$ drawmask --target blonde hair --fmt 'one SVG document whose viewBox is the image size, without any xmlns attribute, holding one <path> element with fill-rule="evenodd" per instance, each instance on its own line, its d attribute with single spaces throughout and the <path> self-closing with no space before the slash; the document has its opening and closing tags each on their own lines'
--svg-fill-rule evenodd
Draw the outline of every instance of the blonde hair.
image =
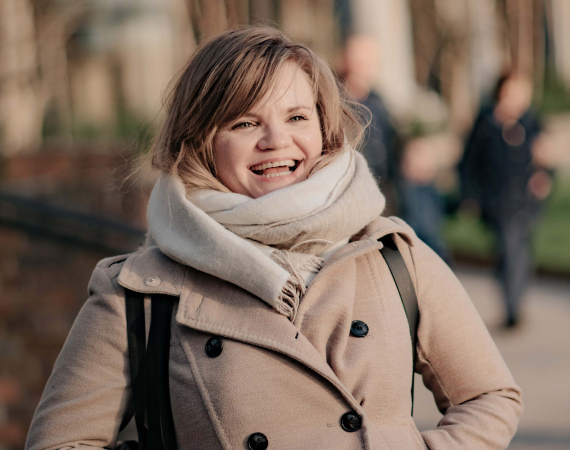
<svg viewBox="0 0 570 450">
<path fill-rule="evenodd" d="M 344 150 L 346 144 L 356 148 L 360 142 L 364 130 L 358 110 L 345 97 L 343 87 L 337 83 L 336 79 L 328 65 L 306 46 L 292 42 L 278 30 L 266 27 L 249 27 L 244 29 L 227 31 L 203 43 L 192 56 L 181 74 L 175 81 L 167 97 L 167 114 L 165 122 L 154 144 L 152 151 L 152 166 L 164 172 L 178 175 L 188 189 L 209 188 L 230 192 L 217 177 L 213 146 L 214 136 L 221 125 L 236 119 L 249 111 L 272 88 L 282 63 L 293 60 L 308 75 L 313 87 L 323 140 L 323 154 L 313 168 L 313 172 L 327 164 Z"/>
</svg>

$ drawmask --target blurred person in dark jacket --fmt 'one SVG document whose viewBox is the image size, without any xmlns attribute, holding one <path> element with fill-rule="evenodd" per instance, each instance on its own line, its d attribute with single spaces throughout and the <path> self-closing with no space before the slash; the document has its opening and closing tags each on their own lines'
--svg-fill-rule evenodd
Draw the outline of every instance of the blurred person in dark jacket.
<svg viewBox="0 0 570 450">
<path fill-rule="evenodd" d="M 520 323 L 519 304 L 531 272 L 532 265 L 530 251 L 531 238 L 537 224 L 543 201 L 551 191 L 551 173 L 542 157 L 541 138 L 542 127 L 539 120 L 530 108 L 532 97 L 532 84 L 530 78 L 514 73 L 502 75 L 497 84 L 494 105 L 482 108 L 467 142 L 463 158 L 459 166 L 462 189 L 462 207 L 480 214 L 485 222 L 491 226 L 498 238 L 499 265 L 497 274 L 502 285 L 506 312 L 504 326 L 509 329 Z"/>
<path fill-rule="evenodd" d="M 340 72 L 347 89 L 361 105 L 365 106 L 370 112 L 370 125 L 366 130 L 361 151 L 387 200 L 385 215 L 393 215 L 397 213 L 397 204 L 394 185 L 397 171 L 397 134 L 391 120 L 390 114 L 379 94 L 372 87 L 378 76 L 380 60 L 380 50 L 376 42 L 370 37 L 363 35 L 355 35 L 348 38 L 343 52 Z"/>
</svg>

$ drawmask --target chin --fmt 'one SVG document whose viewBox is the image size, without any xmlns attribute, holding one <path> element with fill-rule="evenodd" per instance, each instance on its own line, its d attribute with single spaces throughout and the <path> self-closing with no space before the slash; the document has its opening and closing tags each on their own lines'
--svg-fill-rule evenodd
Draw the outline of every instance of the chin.
<svg viewBox="0 0 570 450">
<path fill-rule="evenodd" d="M 264 182 L 262 186 L 258 186 L 254 189 L 249 189 L 251 198 L 258 198 L 262 196 L 278 190 L 296 184 L 302 180 L 296 179 L 294 180 L 282 180 L 270 182 Z"/>
</svg>

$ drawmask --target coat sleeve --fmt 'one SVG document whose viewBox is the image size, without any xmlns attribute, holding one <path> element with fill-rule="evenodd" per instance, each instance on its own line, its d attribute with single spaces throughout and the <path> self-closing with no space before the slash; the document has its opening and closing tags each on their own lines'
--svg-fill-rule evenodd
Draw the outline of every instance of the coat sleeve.
<svg viewBox="0 0 570 450">
<path fill-rule="evenodd" d="M 424 384 L 433 394 L 437 405 L 443 416 L 436 429 L 422 432 L 423 438 L 430 450 L 475 449 L 482 450 L 505 449 L 514 435 L 522 410 L 521 391 L 515 382 L 479 315 L 461 284 L 446 264 L 426 245 L 416 238 L 414 247 L 410 247 L 413 262 L 420 315 L 418 334 L 418 358 L 415 370 L 422 375 Z"/>
<path fill-rule="evenodd" d="M 130 368 L 128 359 L 125 308 L 123 293 L 116 280 L 121 264 L 108 265 L 101 262 L 95 270 L 89 285 L 89 298 L 79 313 L 55 365 L 33 419 L 26 443 L 26 450 L 65 450 L 73 448 L 91 449 L 98 448 L 114 448 L 119 428 L 131 405 L 132 391 L 130 383 Z"/>
</svg>

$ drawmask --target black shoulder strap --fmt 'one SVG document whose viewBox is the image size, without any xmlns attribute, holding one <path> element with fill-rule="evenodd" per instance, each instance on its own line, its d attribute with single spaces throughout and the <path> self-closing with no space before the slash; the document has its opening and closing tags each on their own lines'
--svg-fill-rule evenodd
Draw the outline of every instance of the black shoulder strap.
<svg viewBox="0 0 570 450">
<path fill-rule="evenodd" d="M 148 450 L 147 434 L 147 430 L 145 426 L 145 402 L 144 393 L 146 389 L 146 347 L 144 305 L 144 295 L 127 289 L 125 294 L 126 306 L 127 334 L 131 376 L 135 406 L 135 418 L 139 440 L 139 450 Z"/>
<path fill-rule="evenodd" d="M 176 438 L 170 400 L 168 366 L 169 360 L 171 319 L 174 301 L 170 296 L 156 294 L 151 296 L 151 320 L 148 343 L 147 347 L 146 341 L 143 294 L 127 290 L 126 297 L 127 333 L 135 406 L 135 418 L 139 440 L 139 450 L 167 450 L 176 449 Z M 145 418 L 148 424 L 148 429 L 145 423 Z"/>
<path fill-rule="evenodd" d="M 152 317 L 149 334 L 149 340 L 147 350 L 147 385 L 146 395 L 150 450 L 176 450 L 176 440 L 170 399 L 169 382 L 169 374 L 168 370 L 171 332 L 171 321 L 173 306 L 173 298 L 166 295 L 154 294 L 151 298 L 151 309 Z"/>
<path fill-rule="evenodd" d="M 379 239 L 384 245 L 380 251 L 386 262 L 390 270 L 399 292 L 404 309 L 407 317 L 412 344 L 413 360 L 414 368 L 417 358 L 417 331 L 419 319 L 419 309 L 415 290 L 411 278 L 404 260 L 395 243 L 392 235 L 387 235 Z M 412 404 L 412 408 L 411 412 L 413 416 L 414 384 L 414 376 L 412 371 L 412 384 L 411 388 Z"/>
</svg>

